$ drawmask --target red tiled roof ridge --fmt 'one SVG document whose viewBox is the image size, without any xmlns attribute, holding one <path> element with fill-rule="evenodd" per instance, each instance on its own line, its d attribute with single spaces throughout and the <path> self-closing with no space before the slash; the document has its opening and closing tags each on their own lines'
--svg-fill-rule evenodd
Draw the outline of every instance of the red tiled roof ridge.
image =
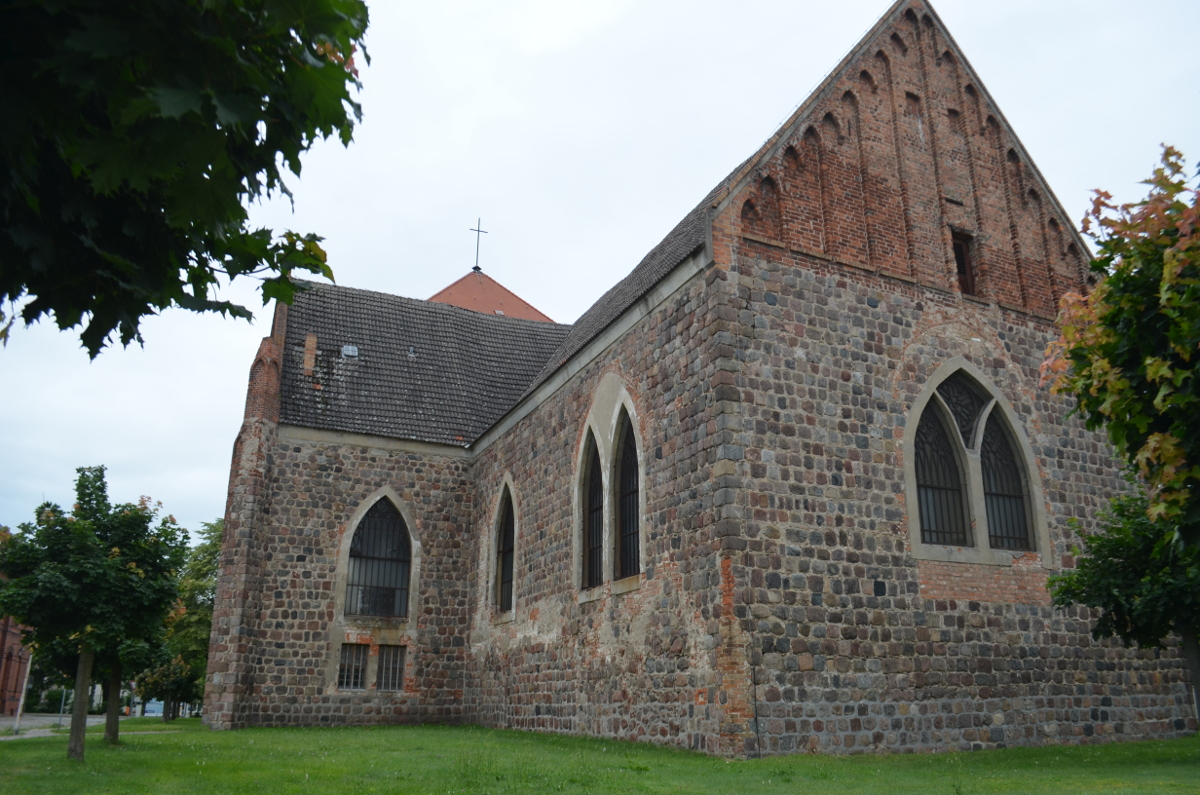
<svg viewBox="0 0 1200 795">
<path fill-rule="evenodd" d="M 546 322 L 555 322 L 550 318 L 491 277 L 481 271 L 473 270 L 433 295 L 428 300 L 486 314 L 499 314 L 509 317 Z"/>
</svg>

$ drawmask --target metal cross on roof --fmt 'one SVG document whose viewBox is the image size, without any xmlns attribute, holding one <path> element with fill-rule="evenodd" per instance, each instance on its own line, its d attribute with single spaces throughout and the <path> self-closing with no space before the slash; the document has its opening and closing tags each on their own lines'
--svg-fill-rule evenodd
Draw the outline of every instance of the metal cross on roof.
<svg viewBox="0 0 1200 795">
<path fill-rule="evenodd" d="M 478 273 L 482 271 L 479 265 L 479 255 L 480 235 L 488 232 L 481 229 L 481 219 L 477 219 L 477 227 L 469 230 L 477 233 L 477 245 L 475 266 L 473 267 L 473 271 Z"/>
</svg>

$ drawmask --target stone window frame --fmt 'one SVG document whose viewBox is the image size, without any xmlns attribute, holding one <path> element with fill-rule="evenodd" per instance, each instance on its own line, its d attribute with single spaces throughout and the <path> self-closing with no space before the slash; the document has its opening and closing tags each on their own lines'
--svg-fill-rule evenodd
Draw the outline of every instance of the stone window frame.
<svg viewBox="0 0 1200 795">
<path fill-rule="evenodd" d="M 614 595 L 639 589 L 647 571 L 646 514 L 646 450 L 635 400 L 623 379 L 616 372 L 609 372 L 602 378 L 593 395 L 591 407 L 582 426 L 576 451 L 573 503 L 572 550 L 572 584 L 580 604 L 603 597 L 607 585 Z M 633 431 L 637 453 L 639 481 L 638 508 L 639 536 L 639 573 L 620 580 L 614 580 L 617 489 L 614 479 L 619 465 L 620 440 L 618 436 L 624 429 L 625 417 Z M 603 518 L 601 584 L 592 588 L 583 588 L 584 517 L 586 509 L 588 437 L 594 440 L 600 463 L 603 492 Z"/>
<path fill-rule="evenodd" d="M 423 558 L 421 531 L 409 506 L 391 486 L 383 486 L 363 499 L 347 520 L 339 543 L 334 582 L 334 617 L 331 623 L 325 669 L 325 689 L 327 693 L 362 694 L 364 690 L 343 690 L 337 687 L 342 644 L 366 644 L 370 646 L 366 672 L 367 691 L 374 692 L 377 686 L 378 672 L 378 647 L 382 645 L 401 645 L 413 648 L 412 630 L 415 628 L 420 604 L 420 580 Z M 402 617 L 345 616 L 345 602 L 350 550 L 354 534 L 369 510 L 380 500 L 385 498 L 391 501 L 403 519 L 409 536 L 411 551 L 408 616 Z M 408 682 L 414 655 L 406 653 L 404 682 Z"/>
<path fill-rule="evenodd" d="M 1050 567 L 1049 552 L 1051 548 L 1045 501 L 1036 457 L 1019 416 L 1004 395 L 981 370 L 963 357 L 955 357 L 945 362 L 932 374 L 911 406 L 905 424 L 903 442 L 905 493 L 909 531 L 909 550 L 915 559 L 1003 566 L 1011 566 L 1015 558 L 1036 553 L 1045 569 Z M 964 547 L 928 544 L 922 540 L 915 462 L 915 437 L 920 420 L 926 410 L 938 411 L 956 447 L 964 483 L 969 545 Z M 979 443 L 989 420 L 996 412 L 1003 423 L 1025 482 L 1031 550 L 992 549 L 987 538 L 986 511 Z M 974 426 L 972 445 L 963 439 L 951 412 L 936 390 L 947 379 L 960 371 L 968 377 L 989 397 Z"/>
<path fill-rule="evenodd" d="M 488 610 L 493 622 L 498 624 L 512 621 L 515 617 L 520 594 L 519 584 L 521 580 L 519 576 L 521 556 L 521 532 L 522 526 L 519 502 L 514 482 L 510 472 L 506 471 L 503 475 L 492 506 L 486 565 L 487 577 Z M 509 495 L 512 504 L 514 528 L 514 561 L 512 609 L 508 611 L 500 611 L 496 596 L 498 592 L 500 575 L 497 564 L 500 524 L 505 492 Z"/>
</svg>

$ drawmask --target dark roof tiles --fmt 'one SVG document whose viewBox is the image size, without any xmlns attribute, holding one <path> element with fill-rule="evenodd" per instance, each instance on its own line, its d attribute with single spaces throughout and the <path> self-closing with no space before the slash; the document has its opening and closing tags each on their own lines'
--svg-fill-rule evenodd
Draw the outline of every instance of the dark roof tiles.
<svg viewBox="0 0 1200 795">
<path fill-rule="evenodd" d="M 565 337 L 569 326 L 478 313 L 444 304 L 331 285 L 315 285 L 297 294 L 288 315 L 281 394 L 281 421 L 295 425 L 460 446 L 468 446 L 513 406 Z M 304 370 L 306 336 L 316 334 L 316 359 L 310 375 Z M 343 356 L 343 346 L 356 346 L 358 356 Z"/>
</svg>

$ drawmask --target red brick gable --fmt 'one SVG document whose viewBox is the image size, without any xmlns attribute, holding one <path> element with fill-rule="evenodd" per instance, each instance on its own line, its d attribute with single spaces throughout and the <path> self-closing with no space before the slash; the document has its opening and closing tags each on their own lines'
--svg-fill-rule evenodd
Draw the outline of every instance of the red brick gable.
<svg viewBox="0 0 1200 795">
<path fill-rule="evenodd" d="M 472 271 L 432 296 L 427 300 L 447 304 L 482 313 L 546 322 L 555 322 L 550 318 L 490 277 L 480 271 Z"/>
<path fill-rule="evenodd" d="M 921 0 L 905 0 L 897 4 L 733 180 L 715 219 L 713 241 L 718 262 L 746 243 L 775 246 L 954 293 L 959 292 L 954 239 L 968 243 L 976 298 L 1053 319 L 1059 298 L 1067 291 L 1084 289 L 1086 248 L 1017 138 L 935 13 Z"/>
</svg>

